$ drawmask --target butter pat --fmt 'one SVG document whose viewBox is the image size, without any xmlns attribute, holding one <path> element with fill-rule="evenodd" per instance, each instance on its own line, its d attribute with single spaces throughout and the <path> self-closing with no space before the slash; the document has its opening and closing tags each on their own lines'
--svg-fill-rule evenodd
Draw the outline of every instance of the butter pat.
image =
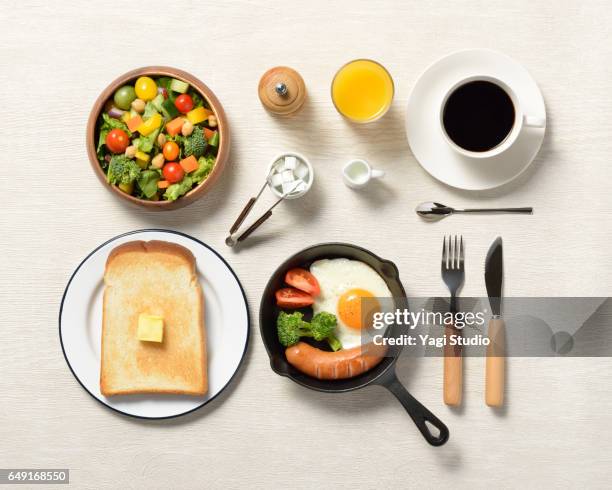
<svg viewBox="0 0 612 490">
<path fill-rule="evenodd" d="M 163 340 L 163 332 L 164 324 L 163 317 L 159 316 L 144 314 L 139 314 L 137 335 L 139 340 L 144 341 L 161 343 Z"/>
</svg>

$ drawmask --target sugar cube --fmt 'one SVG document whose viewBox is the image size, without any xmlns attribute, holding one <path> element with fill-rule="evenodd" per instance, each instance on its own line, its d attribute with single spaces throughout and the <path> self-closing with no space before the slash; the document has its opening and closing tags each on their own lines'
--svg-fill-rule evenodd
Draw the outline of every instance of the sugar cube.
<svg viewBox="0 0 612 490">
<path fill-rule="evenodd" d="M 279 173 L 273 173 L 271 177 L 271 185 L 274 187 L 278 187 L 282 185 L 283 179 L 282 175 Z"/>
<path fill-rule="evenodd" d="M 295 180 L 295 178 L 292 170 L 283 170 L 281 174 L 283 183 L 284 182 L 291 182 Z"/>
<path fill-rule="evenodd" d="M 293 172 L 296 178 L 304 180 L 306 180 L 307 174 L 308 176 L 309 171 L 308 167 L 304 164 L 299 162 Z"/>
<path fill-rule="evenodd" d="M 284 159 L 284 165 L 286 169 L 292 170 L 296 168 L 297 164 L 297 158 L 294 156 L 286 156 Z"/>
<path fill-rule="evenodd" d="M 282 185 L 282 190 L 283 194 L 287 194 L 293 192 L 297 184 L 297 181 L 292 181 L 290 182 L 284 182 Z"/>
</svg>

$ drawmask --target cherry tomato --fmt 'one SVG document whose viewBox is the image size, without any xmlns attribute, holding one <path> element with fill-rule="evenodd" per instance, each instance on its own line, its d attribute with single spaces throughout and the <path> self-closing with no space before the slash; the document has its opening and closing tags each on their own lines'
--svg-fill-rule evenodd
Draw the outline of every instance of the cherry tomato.
<svg viewBox="0 0 612 490">
<path fill-rule="evenodd" d="M 117 128 L 110 131 L 107 135 L 105 141 L 106 147 L 113 153 L 117 154 L 124 153 L 129 144 L 129 138 L 126 132 L 121 129 Z"/>
<path fill-rule="evenodd" d="M 290 285 L 315 297 L 320 294 L 320 287 L 316 277 L 307 270 L 300 268 L 295 268 L 287 271 L 285 278 L 285 282 Z"/>
<path fill-rule="evenodd" d="M 193 101 L 190 95 L 186 94 L 182 94 L 175 99 L 175 106 L 181 113 L 185 114 L 193 109 Z"/>
<path fill-rule="evenodd" d="M 172 184 L 172 183 L 176 183 L 182 180 L 184 176 L 184 171 L 181 166 L 181 165 L 175 162 L 170 162 L 163 166 L 162 173 L 165 179 Z"/>
<path fill-rule="evenodd" d="M 300 308 L 312 305 L 314 302 L 314 298 L 310 295 L 304 292 L 294 288 L 283 288 L 275 292 L 277 305 L 282 308 Z"/>
<path fill-rule="evenodd" d="M 118 108 L 124 110 L 129 110 L 132 102 L 136 97 L 134 87 L 127 85 L 121 87 L 115 92 L 114 97 L 114 101 Z"/>
<path fill-rule="evenodd" d="M 144 76 L 137 79 L 135 85 L 135 92 L 137 97 L 145 101 L 151 100 L 155 98 L 157 94 L 157 84 L 152 78 Z"/>
<path fill-rule="evenodd" d="M 163 149 L 163 156 L 167 161 L 171 161 L 176 160 L 179 154 L 179 146 L 174 141 L 169 141 L 164 144 Z"/>
</svg>

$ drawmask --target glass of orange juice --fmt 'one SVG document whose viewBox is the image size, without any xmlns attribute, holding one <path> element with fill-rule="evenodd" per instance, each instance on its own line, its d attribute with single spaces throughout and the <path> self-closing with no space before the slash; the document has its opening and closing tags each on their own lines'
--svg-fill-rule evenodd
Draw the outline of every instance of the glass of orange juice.
<svg viewBox="0 0 612 490">
<path fill-rule="evenodd" d="M 358 123 L 368 123 L 379 119 L 389 110 L 394 94 L 394 86 L 392 78 L 388 71 L 379 63 L 368 59 L 358 59 L 349 62 L 340 68 L 334 77 L 331 88 L 331 94 L 333 102 L 338 112 L 349 120 Z"/>
</svg>

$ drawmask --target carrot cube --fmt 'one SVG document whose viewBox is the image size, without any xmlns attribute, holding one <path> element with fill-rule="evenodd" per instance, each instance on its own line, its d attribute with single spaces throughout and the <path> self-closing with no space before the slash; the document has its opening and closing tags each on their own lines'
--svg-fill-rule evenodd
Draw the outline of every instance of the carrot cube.
<svg viewBox="0 0 612 490">
<path fill-rule="evenodd" d="M 169 135 L 174 136 L 180 133 L 185 120 L 184 119 L 183 117 L 179 116 L 166 124 L 166 129 Z"/>
<path fill-rule="evenodd" d="M 181 159 L 180 164 L 181 166 L 185 172 L 185 173 L 189 173 L 194 171 L 198 169 L 199 165 L 197 159 L 192 155 L 182 160 Z"/>
<path fill-rule="evenodd" d="M 132 132 L 136 132 L 138 128 L 143 122 L 143 121 L 140 115 L 137 115 L 127 121 L 127 125 L 129 130 Z"/>
</svg>

